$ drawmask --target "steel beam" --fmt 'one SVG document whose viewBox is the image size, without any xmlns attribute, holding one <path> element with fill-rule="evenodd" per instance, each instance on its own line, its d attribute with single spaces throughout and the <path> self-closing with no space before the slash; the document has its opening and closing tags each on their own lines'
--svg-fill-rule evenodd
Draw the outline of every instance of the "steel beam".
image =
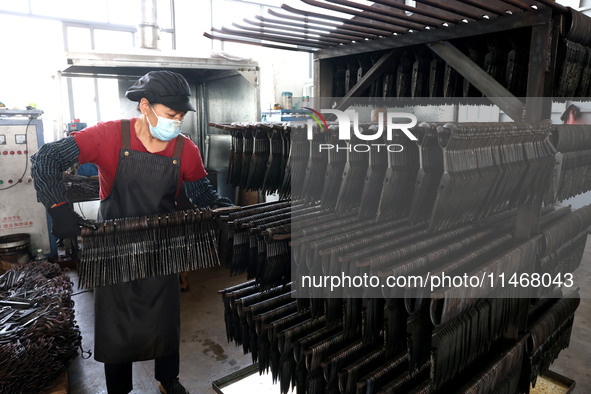
<svg viewBox="0 0 591 394">
<path fill-rule="evenodd" d="M 360 93 L 364 92 L 374 81 L 382 75 L 385 69 L 391 65 L 391 60 L 399 51 L 393 50 L 388 53 L 384 54 L 343 97 L 339 101 L 334 109 L 339 110 L 343 110 L 347 108 L 353 97 L 357 97 Z"/>
<path fill-rule="evenodd" d="M 549 8 L 546 13 L 547 18 L 545 22 L 533 25 L 530 44 L 527 87 L 525 113 L 524 119 L 529 122 L 534 122 L 550 118 L 553 92 L 553 60 L 555 57 L 556 45 L 558 38 L 558 26 L 553 25 L 557 22 L 552 20 Z"/>
<path fill-rule="evenodd" d="M 314 79 L 314 95 L 312 105 L 319 110 L 322 108 L 330 108 L 329 103 L 325 101 L 333 96 L 333 74 L 334 62 L 331 58 L 323 61 L 314 61 L 314 73 L 313 71 Z"/>
<path fill-rule="evenodd" d="M 520 122 L 522 118 L 524 106 L 522 102 L 518 99 L 491 76 L 483 70 L 467 56 L 449 43 L 445 42 L 429 44 L 429 48 L 434 52 L 479 90 L 510 117 L 515 121 Z"/>
<path fill-rule="evenodd" d="M 524 119 L 529 122 L 537 122 L 551 117 L 554 74 L 554 67 L 558 36 L 558 26 L 561 16 L 552 19 L 551 10 L 547 9 L 545 13 L 547 18 L 546 23 L 541 23 L 533 26 L 530 43 L 527 89 Z M 528 239 L 533 235 L 539 233 L 541 216 L 542 196 L 536 196 L 531 202 L 518 207 L 515 234 L 516 239 Z"/>
</svg>

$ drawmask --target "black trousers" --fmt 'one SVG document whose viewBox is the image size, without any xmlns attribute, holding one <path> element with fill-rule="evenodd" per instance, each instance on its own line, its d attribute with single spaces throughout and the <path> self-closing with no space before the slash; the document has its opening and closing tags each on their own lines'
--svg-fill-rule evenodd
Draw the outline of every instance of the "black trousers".
<svg viewBox="0 0 591 394">
<path fill-rule="evenodd" d="M 109 394 L 127 394 L 133 389 L 132 376 L 132 362 L 127 363 L 120 363 L 114 364 L 104 363 L 107 390 Z M 155 377 L 157 381 L 168 383 L 179 375 L 179 353 L 155 359 Z"/>
</svg>

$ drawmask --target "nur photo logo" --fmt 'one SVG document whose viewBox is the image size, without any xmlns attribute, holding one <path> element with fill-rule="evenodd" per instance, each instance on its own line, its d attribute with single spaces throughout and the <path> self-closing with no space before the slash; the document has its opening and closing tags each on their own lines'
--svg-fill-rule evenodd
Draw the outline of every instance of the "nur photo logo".
<svg viewBox="0 0 591 394">
<path fill-rule="evenodd" d="M 401 112 L 387 112 L 385 118 L 385 126 L 384 123 L 384 117 L 380 117 L 376 126 L 362 131 L 359 124 L 359 113 L 353 109 L 343 111 L 331 109 L 321 109 L 320 112 L 308 107 L 303 108 L 309 111 L 311 119 L 306 120 L 307 130 L 307 139 L 312 141 L 314 133 L 313 131 L 314 125 L 318 125 L 321 132 L 328 132 L 328 126 L 325 118 L 322 114 L 331 114 L 335 116 L 338 124 L 338 139 L 350 142 L 354 135 L 358 141 L 370 141 L 383 140 L 384 130 L 386 134 L 386 141 L 389 142 L 393 141 L 394 130 L 399 130 L 408 138 L 413 141 L 418 140 L 409 130 L 417 124 L 417 119 L 414 114 Z M 399 144 L 379 143 L 349 143 L 345 146 L 343 146 L 326 143 L 319 145 L 319 151 L 336 149 L 359 152 L 369 152 L 374 146 L 379 153 L 382 148 L 390 152 L 402 152 L 403 146 Z M 371 133 L 367 132 L 371 129 Z"/>
</svg>

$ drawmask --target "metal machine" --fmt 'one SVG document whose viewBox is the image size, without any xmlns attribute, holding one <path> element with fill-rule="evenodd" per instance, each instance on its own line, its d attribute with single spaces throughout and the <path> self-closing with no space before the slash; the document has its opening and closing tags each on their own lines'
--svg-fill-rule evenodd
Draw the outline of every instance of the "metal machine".
<svg viewBox="0 0 591 394">
<path fill-rule="evenodd" d="M 38 118 L 43 112 L 39 110 L 0 110 L 0 236 L 18 233 L 28 233 L 31 237 L 31 245 L 33 250 L 41 248 L 44 254 L 48 254 L 51 250 L 47 216 L 45 208 L 37 199 L 30 171 L 30 156 L 37 152 L 39 148 L 43 143 L 43 127 L 42 120 Z"/>
</svg>

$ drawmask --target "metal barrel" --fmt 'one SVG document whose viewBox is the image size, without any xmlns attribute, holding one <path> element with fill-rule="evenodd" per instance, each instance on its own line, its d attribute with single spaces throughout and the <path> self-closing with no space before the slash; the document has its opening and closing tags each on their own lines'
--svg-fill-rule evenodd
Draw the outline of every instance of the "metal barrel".
<svg viewBox="0 0 591 394">
<path fill-rule="evenodd" d="M 24 233 L 18 233 L 16 234 L 12 234 L 0 237 L 0 273 L 3 273 L 8 270 L 26 263 L 31 259 L 30 244 L 30 234 Z"/>
</svg>

